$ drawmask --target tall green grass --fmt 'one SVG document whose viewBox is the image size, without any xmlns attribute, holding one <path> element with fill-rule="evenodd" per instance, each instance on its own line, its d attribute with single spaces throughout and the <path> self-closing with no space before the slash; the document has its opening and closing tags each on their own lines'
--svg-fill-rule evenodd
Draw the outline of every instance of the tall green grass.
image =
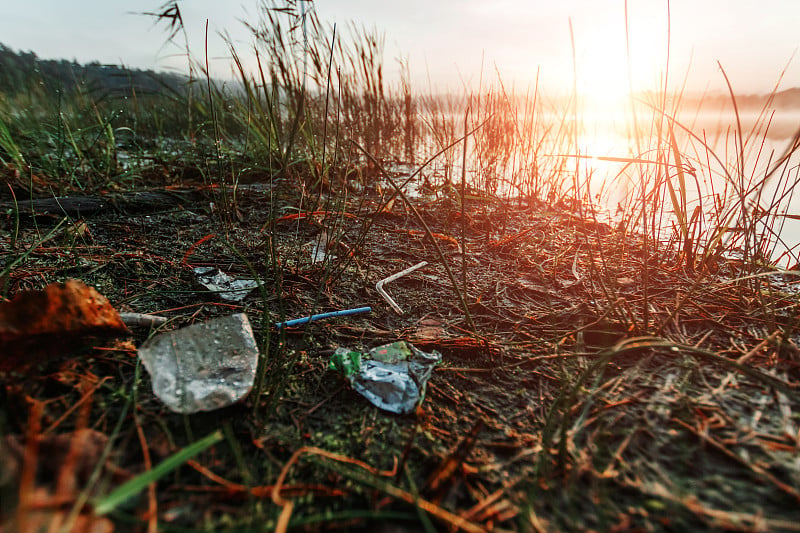
<svg viewBox="0 0 800 533">
<path fill-rule="evenodd" d="M 156 94 L 140 94 L 135 87 L 115 94 L 93 88 L 87 81 L 78 79 L 72 87 L 63 86 L 56 80 L 44 78 L 41 73 L 27 73 L 33 75 L 24 77 L 26 85 L 0 99 L 0 159 L 5 164 L 13 164 L 19 171 L 47 178 L 57 193 L 72 189 L 96 189 L 116 184 L 121 187 L 135 186 L 141 177 L 141 172 L 161 161 L 175 159 L 170 153 L 186 124 L 184 102 L 185 96 L 166 86 Z"/>
<path fill-rule="evenodd" d="M 642 278 L 646 293 L 650 263 L 675 265 L 699 276 L 713 273 L 723 266 L 744 277 L 772 264 L 791 265 L 798 263 L 798 243 L 786 242 L 781 233 L 798 180 L 795 168 L 799 134 L 782 155 L 764 152 L 778 86 L 766 98 L 751 131 L 746 131 L 740 118 L 735 88 L 729 85 L 731 129 L 712 137 L 683 122 L 690 104 L 702 109 L 703 103 L 683 104 L 683 92 L 668 93 L 666 78 L 662 90 L 631 97 L 629 146 L 624 152 L 604 158 L 617 164 L 615 175 L 598 176 L 580 139 L 589 133 L 581 94 L 542 95 L 537 78 L 531 88 L 507 88 L 500 77 L 481 77 L 481 87 L 447 95 L 412 86 L 407 63 L 400 62 L 399 77 L 387 75 L 383 38 L 378 31 L 353 25 L 337 29 L 320 21 L 312 7 L 302 2 L 263 2 L 257 19 L 247 24 L 252 36 L 251 49 L 229 44 L 237 80 L 220 84 L 209 76 L 207 62 L 196 58 L 185 44 L 190 74 L 184 91 L 166 85 L 156 94 L 143 94 L 135 88 L 113 94 L 96 91 L 78 80 L 68 88 L 34 77 L 26 88 L 0 100 L 0 157 L 4 165 L 50 179 L 55 192 L 150 186 L 160 169 L 184 165 L 196 168 L 217 191 L 220 221 L 229 227 L 238 219 L 237 187 L 242 174 L 258 172 L 268 180 L 280 178 L 299 191 L 297 210 L 312 211 L 382 180 L 377 169 L 393 172 L 395 164 L 431 160 L 417 178 L 445 198 L 471 193 L 502 197 L 509 203 L 524 200 L 568 207 L 580 218 L 596 221 L 611 210 L 609 191 L 624 190 L 612 223 L 643 243 Z M 157 16 L 167 22 L 170 40 L 184 34 L 178 5 L 168 2 Z M 472 133 L 465 153 L 457 146 L 467 108 Z M 459 192 L 452 184 L 463 174 L 467 187 Z M 644 304 L 642 327 L 649 330 L 648 306 Z M 500 238 L 505 226 L 502 222 L 493 228 Z M 759 283 L 746 278 L 753 289 Z"/>
<path fill-rule="evenodd" d="M 430 89 L 412 87 L 407 64 L 401 62 L 399 82 L 389 82 L 382 35 L 377 31 L 352 25 L 338 31 L 319 20 L 313 8 L 298 2 L 276 3 L 264 1 L 257 21 L 248 23 L 254 41 L 249 51 L 229 44 L 238 80 L 222 84 L 208 78 L 207 66 L 187 49 L 190 74 L 184 92 L 166 87 L 157 94 L 141 94 L 135 87 L 118 94 L 101 93 L 78 81 L 70 88 L 55 86 L 51 80 L 31 78 L 28 85 L 0 100 L 0 157 L 3 163 L 49 177 L 65 188 L 95 188 L 112 184 L 135 186 L 146 167 L 176 160 L 173 149 L 188 141 L 198 161 L 227 159 L 227 166 L 204 169 L 211 179 L 234 178 L 246 168 L 261 167 L 276 175 L 283 173 L 304 181 L 312 200 L 320 185 L 329 186 L 331 179 L 354 178 L 367 159 L 352 150 L 351 140 L 381 162 L 413 162 L 430 156 L 458 139 L 464 110 L 470 105 L 472 126 L 480 124 L 467 157 L 469 184 L 487 194 L 536 198 L 552 203 L 596 204 L 590 184 L 602 178 L 576 160 L 597 154 L 583 153 L 574 140 L 585 133 L 579 94 L 556 97 L 541 94 L 537 83 L 523 90 L 507 89 L 499 78 L 451 95 L 434 94 Z M 739 118 L 735 87 L 730 87 L 733 128 L 722 143 L 680 121 L 682 94 L 652 93 L 639 111 L 629 153 L 616 154 L 621 161 L 619 176 L 606 178 L 608 182 L 631 180 L 618 219 L 648 234 L 655 244 L 677 245 L 687 269 L 711 264 L 726 252 L 740 250 L 745 263 L 771 262 L 781 240 L 779 231 L 796 183 L 791 164 L 796 142 L 783 155 L 762 152 L 777 87 L 765 102 L 751 131 L 745 131 Z M 445 150 L 426 179 L 447 184 L 459 173 L 459 150 Z M 178 38 L 183 29 L 179 11 L 170 11 L 170 2 L 158 16 L 166 18 L 171 38 Z M 781 260 L 796 261 L 796 250 L 791 244 Z M 136 168 L 122 161 L 133 154 Z M 768 160 L 768 171 L 756 174 Z M 200 74 L 210 83 L 197 84 Z"/>
</svg>

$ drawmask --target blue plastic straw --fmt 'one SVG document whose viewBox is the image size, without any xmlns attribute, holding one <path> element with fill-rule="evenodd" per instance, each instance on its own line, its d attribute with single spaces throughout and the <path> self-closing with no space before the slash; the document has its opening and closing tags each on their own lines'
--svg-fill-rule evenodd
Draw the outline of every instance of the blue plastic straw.
<svg viewBox="0 0 800 533">
<path fill-rule="evenodd" d="M 289 327 L 304 324 L 308 322 L 334 317 L 351 315 L 361 313 L 371 312 L 371 307 L 361 307 L 352 309 L 336 311 L 318 314 L 306 317 L 290 320 L 283 322 L 275 323 L 274 326 L 279 329 L 282 327 Z"/>
</svg>

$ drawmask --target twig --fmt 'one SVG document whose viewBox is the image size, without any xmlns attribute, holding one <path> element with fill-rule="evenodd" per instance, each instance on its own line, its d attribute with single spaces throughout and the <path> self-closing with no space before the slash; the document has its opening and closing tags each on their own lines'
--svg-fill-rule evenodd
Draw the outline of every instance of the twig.
<svg viewBox="0 0 800 533">
<path fill-rule="evenodd" d="M 774 332 L 760 342 L 760 343 L 747 353 L 736 360 L 737 364 L 743 364 L 751 358 L 756 354 L 763 348 L 767 346 L 778 338 L 781 332 L 780 330 L 775 330 Z"/>
<path fill-rule="evenodd" d="M 275 504 L 283 507 L 275 530 L 279 532 L 286 531 L 293 508 L 293 501 L 284 499 L 280 494 L 283 483 L 291 467 L 303 453 L 308 453 L 321 456 L 331 460 L 360 467 L 376 477 L 393 477 L 396 473 L 397 462 L 393 471 L 381 471 L 359 460 L 336 454 L 314 447 L 303 447 L 295 451 L 283 468 L 273 488 L 272 497 Z M 391 496 L 416 506 L 428 513 L 446 522 L 453 527 L 476 533 L 485 532 L 485 528 L 450 512 L 430 502 L 388 483 L 382 483 L 375 479 L 371 485 Z"/>
<path fill-rule="evenodd" d="M 165 317 L 148 314 L 129 312 L 122 312 L 119 313 L 121 321 L 128 327 L 141 327 L 150 328 L 160 326 L 167 322 L 168 319 Z"/>
</svg>

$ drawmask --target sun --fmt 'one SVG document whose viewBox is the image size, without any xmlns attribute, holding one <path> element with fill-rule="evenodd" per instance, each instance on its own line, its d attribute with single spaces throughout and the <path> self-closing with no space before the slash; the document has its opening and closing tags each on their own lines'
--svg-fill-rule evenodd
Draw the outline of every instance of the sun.
<svg viewBox="0 0 800 533">
<path fill-rule="evenodd" d="M 626 45 L 624 32 L 620 34 L 608 33 L 599 26 L 592 29 L 586 40 L 577 52 L 575 70 L 577 93 L 587 107 L 586 112 L 605 113 L 616 113 L 620 106 L 628 105 L 631 93 L 635 94 L 643 90 L 652 89 L 658 82 L 659 74 L 663 67 L 663 55 L 659 50 L 659 43 L 651 36 L 636 35 L 630 43 L 630 58 Z"/>
<path fill-rule="evenodd" d="M 611 111 L 624 103 L 630 92 L 629 72 L 624 47 L 615 41 L 605 41 L 601 38 L 595 38 L 582 52 L 576 59 L 576 87 L 578 95 L 587 107 L 586 112 L 596 112 Z"/>
<path fill-rule="evenodd" d="M 577 80 L 577 93 L 591 110 L 599 112 L 609 108 L 614 108 L 624 103 L 630 91 L 627 69 L 625 62 L 594 51 L 586 57 L 576 74 Z"/>
</svg>

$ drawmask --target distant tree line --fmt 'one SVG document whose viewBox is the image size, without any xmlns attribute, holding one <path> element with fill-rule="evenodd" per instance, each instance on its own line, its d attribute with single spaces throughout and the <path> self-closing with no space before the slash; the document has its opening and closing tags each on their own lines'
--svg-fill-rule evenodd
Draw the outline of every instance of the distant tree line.
<svg viewBox="0 0 800 533">
<path fill-rule="evenodd" d="M 800 108 L 800 88 L 789 88 L 775 93 L 769 107 L 780 109 L 796 109 Z M 768 102 L 769 94 L 738 94 L 735 96 L 737 108 L 745 110 L 759 110 Z M 704 106 L 714 108 L 712 107 L 726 108 L 732 105 L 731 97 L 727 94 L 713 94 L 715 95 L 705 96 L 702 100 Z M 697 98 L 688 98 L 689 102 Z"/>
<path fill-rule="evenodd" d="M 695 106 L 701 106 L 706 109 L 726 109 L 732 107 L 732 99 L 729 93 L 718 91 L 702 95 L 691 93 L 681 96 L 680 102 L 682 107 L 689 109 Z M 772 109 L 800 109 L 800 88 L 795 87 L 775 92 L 768 107 Z M 736 106 L 741 110 L 754 111 L 759 111 L 769 102 L 770 94 L 759 93 L 761 94 L 735 94 Z M 643 94 L 643 100 L 653 103 L 661 102 L 658 94 L 648 92 Z"/>
<path fill-rule="evenodd" d="M 86 64 L 80 64 L 75 61 L 46 59 L 42 59 L 30 51 L 16 51 L 0 43 L 0 93 L 11 94 L 29 90 L 32 84 L 45 84 L 49 90 L 56 90 L 68 93 L 78 90 L 87 91 L 96 98 L 128 96 L 135 91 L 138 95 L 155 94 L 162 94 L 166 91 L 181 94 L 185 89 L 188 78 L 178 74 L 128 68 L 123 66 L 102 64 L 96 61 Z"/>
</svg>

